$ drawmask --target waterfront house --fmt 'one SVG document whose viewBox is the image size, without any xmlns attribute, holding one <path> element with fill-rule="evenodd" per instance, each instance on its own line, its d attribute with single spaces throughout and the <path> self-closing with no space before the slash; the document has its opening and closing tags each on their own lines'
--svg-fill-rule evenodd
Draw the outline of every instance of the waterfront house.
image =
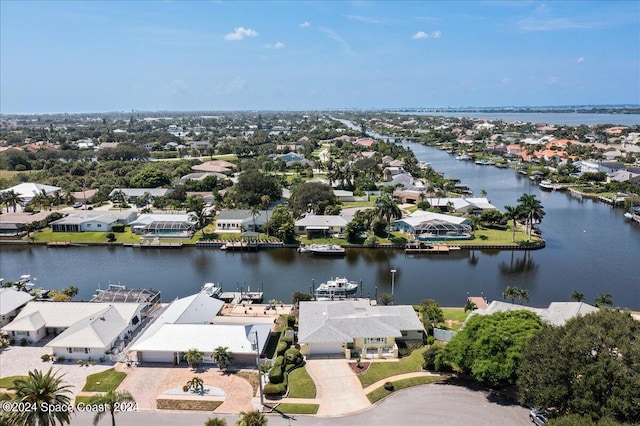
<svg viewBox="0 0 640 426">
<path fill-rule="evenodd" d="M 503 312 L 517 310 L 527 310 L 537 314 L 543 320 L 554 326 L 563 326 L 568 320 L 577 316 L 582 316 L 593 312 L 597 312 L 598 308 L 583 302 L 551 302 L 547 308 L 538 308 L 500 301 L 492 301 L 486 309 L 475 309 L 472 314 L 485 315 L 490 315 L 497 312 Z"/>
<path fill-rule="evenodd" d="M 7 287 L 5 288 L 0 288 L 0 327 L 3 327 L 14 319 L 19 311 L 23 306 L 35 297 L 26 292 L 17 290 L 11 287 Z"/>
<path fill-rule="evenodd" d="M 269 337 L 273 321 L 272 317 L 262 318 L 246 317 L 225 322 L 223 317 L 217 317 L 225 302 L 201 293 L 178 299 L 171 303 L 148 328 L 131 348 L 138 361 L 170 363 L 177 365 L 184 361 L 184 354 L 191 349 L 196 349 L 204 353 L 203 362 L 211 363 L 211 353 L 218 346 L 228 347 L 234 355 L 234 363 L 244 365 L 255 365 L 256 355 L 263 352 Z M 254 345 L 256 332 L 258 336 L 258 346 Z"/>
<path fill-rule="evenodd" d="M 410 215 L 395 221 L 393 225 L 396 230 L 414 235 L 419 239 L 441 240 L 446 239 L 470 239 L 472 230 L 470 219 L 464 217 L 447 215 L 425 211 L 417 210 Z"/>
<path fill-rule="evenodd" d="M 424 200 L 430 203 L 431 207 L 438 208 L 443 211 L 447 211 L 462 214 L 467 214 L 471 213 L 475 214 L 479 214 L 486 210 L 494 210 L 497 208 L 491 204 L 487 198 L 483 197 L 466 198 L 464 197 L 441 197 L 439 198 L 428 198 Z"/>
<path fill-rule="evenodd" d="M 308 214 L 303 217 L 295 221 L 295 232 L 298 234 L 307 234 L 320 233 L 325 236 L 327 236 L 338 233 L 343 233 L 347 225 L 348 221 L 345 217 L 337 215 L 322 215 Z"/>
<path fill-rule="evenodd" d="M 140 325 L 145 304 L 133 303 L 54 302 L 32 301 L 25 305 L 16 318 L 2 329 L 17 342 L 23 340 L 29 343 L 35 343 L 50 335 L 55 337 L 44 346 L 53 348 L 54 355 L 77 359 L 92 359 L 96 360 L 104 356 L 107 351 L 116 352 L 123 347 L 125 337 L 137 329 Z"/>
<path fill-rule="evenodd" d="M 141 214 L 137 219 L 130 223 L 132 232 L 146 237 L 181 238 L 190 238 L 197 227 L 197 219 L 193 213 L 167 213 L 165 214 Z"/>
<path fill-rule="evenodd" d="M 356 356 L 375 358 L 390 357 L 397 358 L 398 354 L 397 341 L 422 341 L 424 334 L 424 328 L 413 308 L 407 305 L 381 306 L 372 306 L 367 299 L 355 300 L 299 302 L 299 323 L 298 340 L 301 345 L 301 351 L 306 355 L 342 355 L 348 358 Z"/>
<path fill-rule="evenodd" d="M 232 233 L 240 233 L 244 231 L 252 231 L 257 232 L 263 229 L 268 220 L 271 216 L 272 210 L 259 210 L 254 217 L 251 210 L 243 209 L 238 210 L 226 210 L 220 211 L 219 215 L 216 221 L 216 228 L 215 232 Z"/>
<path fill-rule="evenodd" d="M 82 211 L 70 213 L 70 214 L 49 224 L 53 232 L 85 232 L 90 231 L 107 232 L 111 231 L 113 225 L 120 224 L 127 226 L 137 218 L 137 213 L 129 211 L 120 212 L 112 211 L 82 210 Z"/>
</svg>

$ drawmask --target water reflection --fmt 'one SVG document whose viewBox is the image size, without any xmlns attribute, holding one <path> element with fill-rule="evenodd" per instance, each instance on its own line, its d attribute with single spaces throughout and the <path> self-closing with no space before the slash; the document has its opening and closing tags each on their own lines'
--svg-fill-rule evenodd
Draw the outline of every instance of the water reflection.
<svg viewBox="0 0 640 426">
<path fill-rule="evenodd" d="M 515 251 L 511 251 L 510 262 L 501 261 L 499 265 L 499 270 L 501 275 L 513 275 L 525 273 L 528 274 L 530 273 L 535 274 L 538 268 L 538 264 L 532 259 L 530 251 L 521 252 L 517 258 L 515 258 Z"/>
</svg>

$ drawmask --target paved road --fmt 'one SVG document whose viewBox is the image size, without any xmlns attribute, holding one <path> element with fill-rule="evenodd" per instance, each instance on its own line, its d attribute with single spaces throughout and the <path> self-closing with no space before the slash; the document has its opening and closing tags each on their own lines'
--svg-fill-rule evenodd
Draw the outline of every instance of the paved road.
<svg viewBox="0 0 640 426">
<path fill-rule="evenodd" d="M 354 415 L 339 417 L 299 416 L 288 418 L 274 414 L 267 417 L 271 426 L 293 425 L 298 426 L 352 426 L 356 425 L 379 426 L 397 425 L 410 426 L 427 425 L 450 426 L 469 425 L 506 426 L 529 425 L 528 410 L 500 399 L 494 399 L 484 391 L 477 391 L 457 386 L 432 384 L 400 391 L 368 410 Z M 207 418 L 216 416 L 203 413 L 143 411 L 135 413 L 121 413 L 116 416 L 117 426 L 178 426 L 203 425 Z M 74 418 L 73 425 L 91 425 L 91 416 L 87 413 L 80 413 Z M 220 415 L 216 417 L 226 418 L 228 425 L 233 425 L 237 419 L 237 415 Z M 111 422 L 107 416 L 101 424 L 106 425 Z"/>
</svg>

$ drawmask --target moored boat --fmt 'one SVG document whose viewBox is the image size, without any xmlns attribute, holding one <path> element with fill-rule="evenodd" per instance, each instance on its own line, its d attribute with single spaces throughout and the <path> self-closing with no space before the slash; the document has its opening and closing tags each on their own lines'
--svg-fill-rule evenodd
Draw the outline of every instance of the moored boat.
<svg viewBox="0 0 640 426">
<path fill-rule="evenodd" d="M 358 283 L 350 281 L 346 278 L 336 278 L 327 281 L 319 285 L 315 290 L 314 295 L 316 298 L 335 297 L 343 297 L 348 295 L 355 294 L 358 288 Z"/>
<path fill-rule="evenodd" d="M 318 256 L 341 256 L 346 254 L 346 250 L 342 246 L 334 244 L 314 244 L 306 246 L 302 246 L 298 248 L 298 252 L 303 253 L 311 253 Z"/>
<path fill-rule="evenodd" d="M 206 282 L 203 286 L 201 290 L 201 293 L 211 297 L 217 297 L 221 295 L 222 294 L 222 290 L 221 286 L 211 282 Z"/>
<path fill-rule="evenodd" d="M 551 191 L 555 188 L 554 187 L 553 183 L 549 180 L 541 180 L 538 185 L 540 188 L 541 189 L 547 191 Z"/>
<path fill-rule="evenodd" d="M 465 153 L 459 154 L 461 155 L 456 156 L 456 160 L 463 161 L 467 161 L 471 160 L 471 157 Z"/>
</svg>

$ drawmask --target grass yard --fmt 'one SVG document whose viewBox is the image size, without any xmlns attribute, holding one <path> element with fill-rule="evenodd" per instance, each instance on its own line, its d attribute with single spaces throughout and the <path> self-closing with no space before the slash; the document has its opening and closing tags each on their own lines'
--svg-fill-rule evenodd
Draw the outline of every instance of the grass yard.
<svg viewBox="0 0 640 426">
<path fill-rule="evenodd" d="M 394 384 L 394 390 L 390 391 L 386 389 L 382 386 L 367 394 L 367 397 L 372 404 L 373 404 L 384 398 L 392 393 L 402 389 L 425 384 L 430 384 L 439 381 L 440 377 L 428 376 L 422 377 L 417 377 L 399 380 L 390 382 Z"/>
<path fill-rule="evenodd" d="M 160 399 L 157 399 L 157 409 L 162 410 L 175 410 L 198 411 L 213 411 L 219 407 L 224 401 L 191 400 Z"/>
<path fill-rule="evenodd" d="M 317 414 L 319 406 L 318 404 L 308 404 L 286 403 L 282 403 L 277 406 L 276 411 L 281 413 L 288 414 Z"/>
<path fill-rule="evenodd" d="M 452 241 L 450 245 L 468 245 L 485 244 L 489 245 L 493 244 L 516 245 L 521 242 L 528 241 L 528 234 L 519 229 L 515 232 L 515 244 L 513 241 L 513 235 L 512 230 L 482 229 L 475 230 L 475 239 L 469 240 L 460 240 Z M 536 242 L 541 240 L 533 235 L 532 237 L 532 241 Z"/>
<path fill-rule="evenodd" d="M 102 243 L 107 242 L 106 236 L 108 232 L 53 232 L 49 227 L 33 233 L 31 235 L 36 242 L 63 242 L 86 243 L 92 243 L 97 242 Z M 140 236 L 127 231 L 123 233 L 114 233 L 117 243 L 138 243 L 140 240 Z"/>
<path fill-rule="evenodd" d="M 441 308 L 443 312 L 445 320 L 462 321 L 463 323 L 469 313 L 464 311 L 464 308 L 450 307 L 446 308 Z"/>
<path fill-rule="evenodd" d="M 316 398 L 316 386 L 312 379 L 307 372 L 305 367 L 301 367 L 296 369 L 290 373 L 288 377 L 289 389 L 288 397 L 293 398 Z"/>
<path fill-rule="evenodd" d="M 363 388 L 365 388 L 378 381 L 389 377 L 401 374 L 413 372 L 418 372 L 422 370 L 423 359 L 422 355 L 426 347 L 412 351 L 410 356 L 403 358 L 396 362 L 373 362 L 366 372 L 358 376 Z"/>
<path fill-rule="evenodd" d="M 15 380 L 20 379 L 25 379 L 29 376 L 23 376 L 20 375 L 16 376 L 11 376 L 0 378 L 0 388 L 8 388 L 12 386 L 13 386 Z"/>
<path fill-rule="evenodd" d="M 127 374 L 123 372 L 117 372 L 112 368 L 102 372 L 90 375 L 87 378 L 86 383 L 82 390 L 82 391 L 93 392 L 108 392 L 111 390 L 115 390 L 124 379 Z"/>
<path fill-rule="evenodd" d="M 82 403 L 89 406 L 92 396 L 76 396 L 74 404 L 75 405 L 77 406 L 78 404 Z"/>
</svg>

